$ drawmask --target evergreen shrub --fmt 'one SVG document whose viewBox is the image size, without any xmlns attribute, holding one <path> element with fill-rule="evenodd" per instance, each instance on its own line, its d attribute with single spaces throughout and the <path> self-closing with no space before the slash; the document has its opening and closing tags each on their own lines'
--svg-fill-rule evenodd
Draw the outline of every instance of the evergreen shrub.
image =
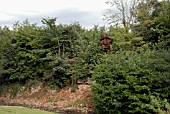
<svg viewBox="0 0 170 114">
<path fill-rule="evenodd" d="M 157 70 L 161 64 L 167 64 L 166 71 L 169 63 L 164 62 L 164 63 L 159 62 L 157 65 L 157 61 L 163 58 L 155 57 L 157 52 L 148 50 L 146 51 L 140 51 L 135 51 L 137 52 L 132 51 L 120 52 L 113 55 L 108 54 L 104 55 L 105 61 L 96 66 L 92 76 L 95 82 L 91 84 L 93 95 L 92 103 L 96 105 L 94 108 L 95 112 L 99 114 L 120 114 L 118 113 L 126 114 L 130 113 L 131 114 L 135 113 L 139 114 L 143 114 L 160 113 L 164 111 L 169 111 L 169 105 L 168 100 L 167 93 L 170 89 L 167 87 L 168 83 L 169 77 L 165 72 L 165 74 L 168 80 L 165 80 L 165 77 L 157 76 L 162 73 L 163 74 L 163 70 L 161 71 L 162 66 L 158 72 Z M 158 82 L 159 86 L 155 84 L 156 79 L 161 81 Z M 163 85 L 165 81 L 166 85 Z M 155 64 L 155 66 L 152 65 Z M 163 53 L 166 54 L 168 53 Z"/>
</svg>

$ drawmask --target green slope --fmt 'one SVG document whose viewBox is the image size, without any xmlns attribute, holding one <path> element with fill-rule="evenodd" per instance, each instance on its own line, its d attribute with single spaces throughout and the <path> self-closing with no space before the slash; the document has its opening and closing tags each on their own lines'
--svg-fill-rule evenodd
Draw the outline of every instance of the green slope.
<svg viewBox="0 0 170 114">
<path fill-rule="evenodd" d="M 25 108 L 21 107 L 1 107 L 0 105 L 0 114 L 56 114 L 54 113 L 45 111 L 34 109 Z"/>
</svg>

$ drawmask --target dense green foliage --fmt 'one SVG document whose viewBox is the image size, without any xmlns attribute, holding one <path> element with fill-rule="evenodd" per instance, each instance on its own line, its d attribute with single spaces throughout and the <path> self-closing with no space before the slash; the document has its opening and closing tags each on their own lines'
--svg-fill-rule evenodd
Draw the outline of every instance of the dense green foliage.
<svg viewBox="0 0 170 114">
<path fill-rule="evenodd" d="M 19 90 L 15 89 L 21 84 L 26 86 L 30 86 L 37 82 L 44 82 L 52 88 L 61 88 L 66 86 L 70 86 L 74 87 L 78 79 L 85 79 L 90 76 L 94 82 L 91 85 L 93 92 L 93 97 L 92 102 L 97 106 L 93 108 L 97 113 L 101 114 L 105 113 L 109 114 L 118 113 L 163 113 L 170 111 L 170 64 L 170 23 L 170 2 L 165 0 L 160 2 L 156 0 L 139 0 L 138 4 L 134 5 L 132 13 L 133 19 L 133 23 L 124 18 L 123 21 L 125 27 L 118 24 L 108 26 L 108 30 L 104 27 L 95 26 L 89 29 L 84 28 L 78 23 L 73 23 L 69 25 L 57 24 L 57 18 L 52 18 L 42 19 L 43 26 L 37 26 L 36 24 L 32 24 L 27 20 L 21 23 L 17 22 L 11 30 L 8 27 L 0 28 L 0 89 L 1 96 L 7 85 L 16 84 L 13 88 L 13 98 Z M 99 46 L 99 36 L 107 31 L 113 40 L 111 52 L 103 52 L 101 46 Z"/>
<path fill-rule="evenodd" d="M 122 28 L 118 27 L 116 28 L 111 26 L 110 32 L 114 37 L 114 41 L 113 45 L 115 53 L 113 54 L 105 54 L 103 57 L 103 61 L 101 61 L 95 66 L 94 71 L 92 77 L 95 81 L 92 85 L 92 89 L 94 96 L 92 102 L 97 105 L 94 109 L 97 113 L 101 114 L 105 113 L 109 114 L 126 113 L 144 114 L 157 113 L 166 113 L 170 111 L 170 93 L 170 66 L 169 33 L 170 28 L 169 25 L 170 13 L 169 9 L 170 1 L 165 1 L 159 2 L 156 0 L 151 0 L 147 1 L 141 1 L 137 6 L 136 18 L 136 22 L 131 27 L 132 32 L 128 33 Z"/>
<path fill-rule="evenodd" d="M 133 25 L 133 29 L 132 29 L 137 36 L 142 36 L 144 40 L 144 41 L 149 42 L 153 44 L 159 43 L 160 48 L 169 48 L 169 41 L 170 23 L 170 5 L 169 1 L 163 0 L 165 1 L 159 2 L 157 1 L 159 0 L 148 0 L 148 1 L 140 3 L 137 8 L 138 12 L 136 15 L 137 19 L 136 17 L 137 24 Z"/>
<path fill-rule="evenodd" d="M 93 101 L 96 105 L 97 112 L 102 114 L 105 113 L 113 114 L 116 113 L 140 113 L 144 114 L 149 113 L 147 114 L 154 113 L 160 113 L 162 110 L 169 111 L 170 109 L 168 101 L 170 96 L 169 91 L 170 93 L 170 62 L 169 51 L 152 51 L 149 50 L 145 51 L 139 51 L 135 52 L 129 51 L 116 53 L 115 55 L 104 55 L 105 60 L 96 66 L 92 77 L 96 82 L 92 85 L 92 89 L 94 93 L 94 97 Z"/>
<path fill-rule="evenodd" d="M 69 84 L 74 83 L 71 81 L 73 78 L 74 82 L 79 78 L 84 78 L 89 74 L 89 70 L 94 66 L 89 64 L 94 64 L 100 55 L 99 51 L 100 51 L 99 43 L 98 39 L 100 34 L 103 33 L 102 29 L 96 26 L 94 29 L 88 30 L 82 28 L 78 23 L 74 23 L 69 25 L 56 25 L 56 18 L 49 18 L 47 19 L 43 19 L 42 22 L 45 25 L 41 27 L 36 26 L 36 24 L 30 24 L 27 20 L 22 23 L 18 23 L 14 24 L 13 30 L 9 30 L 8 28 L 1 28 L 1 35 L 0 40 L 2 43 L 0 50 L 1 59 L 0 60 L 1 65 L 0 67 L 1 75 L 0 82 L 10 82 L 8 83 L 18 82 L 27 83 L 28 80 L 32 80 L 47 81 L 51 85 L 55 86 L 62 87 L 66 86 L 69 81 Z M 68 62 L 72 60 L 77 63 L 72 65 Z"/>
</svg>

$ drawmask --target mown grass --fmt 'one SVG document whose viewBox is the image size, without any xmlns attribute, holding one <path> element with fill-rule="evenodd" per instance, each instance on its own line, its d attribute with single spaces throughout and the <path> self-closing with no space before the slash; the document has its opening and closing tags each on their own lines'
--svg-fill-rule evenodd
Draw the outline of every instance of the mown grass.
<svg viewBox="0 0 170 114">
<path fill-rule="evenodd" d="M 57 114 L 55 113 L 49 112 L 35 109 L 32 109 L 20 107 L 1 107 L 0 105 L 0 114 Z"/>
</svg>

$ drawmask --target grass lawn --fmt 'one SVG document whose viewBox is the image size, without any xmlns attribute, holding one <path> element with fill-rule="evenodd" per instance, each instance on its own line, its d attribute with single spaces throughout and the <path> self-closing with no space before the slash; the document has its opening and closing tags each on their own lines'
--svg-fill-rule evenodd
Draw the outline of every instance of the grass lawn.
<svg viewBox="0 0 170 114">
<path fill-rule="evenodd" d="M 32 109 L 20 107 L 1 107 L 0 105 L 0 114 L 57 114 L 55 113 L 49 112 L 35 109 Z"/>
</svg>

